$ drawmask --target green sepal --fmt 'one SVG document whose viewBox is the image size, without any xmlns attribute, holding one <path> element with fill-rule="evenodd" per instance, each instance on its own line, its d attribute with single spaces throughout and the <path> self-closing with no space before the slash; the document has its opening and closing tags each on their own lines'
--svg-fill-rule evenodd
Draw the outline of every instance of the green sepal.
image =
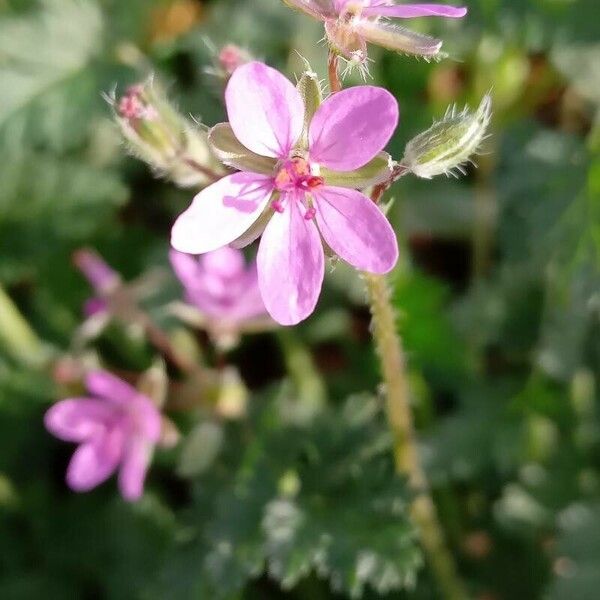
<svg viewBox="0 0 600 600">
<path fill-rule="evenodd" d="M 385 152 L 380 152 L 375 158 L 361 168 L 348 172 L 339 172 L 330 170 L 322 167 L 320 173 L 328 186 L 342 187 L 356 189 L 364 189 L 371 186 L 380 184 L 388 180 L 392 174 L 394 164 L 390 155 Z"/>
<path fill-rule="evenodd" d="M 307 69 L 300 78 L 297 85 L 297 89 L 301 96 L 304 104 L 305 109 L 304 124 L 303 131 L 298 144 L 302 149 L 308 149 L 308 133 L 310 124 L 314 115 L 321 104 L 323 99 L 321 87 L 316 73 L 310 70 L 310 66 L 307 62 Z"/>
<path fill-rule="evenodd" d="M 212 151 L 217 158 L 226 165 L 235 169 L 242 171 L 257 173 L 267 175 L 272 175 L 275 169 L 276 164 L 276 160 L 273 158 L 261 156 L 249 150 L 238 141 L 229 123 L 220 123 L 215 126 L 209 131 L 208 138 L 209 145 Z"/>
</svg>

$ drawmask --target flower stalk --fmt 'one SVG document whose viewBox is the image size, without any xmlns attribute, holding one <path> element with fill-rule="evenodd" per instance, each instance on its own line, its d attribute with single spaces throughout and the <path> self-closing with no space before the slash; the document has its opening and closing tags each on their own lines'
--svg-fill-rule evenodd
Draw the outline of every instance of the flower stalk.
<svg viewBox="0 0 600 600">
<path fill-rule="evenodd" d="M 364 272 L 363 276 L 366 284 L 372 318 L 372 334 L 380 362 L 385 389 L 387 419 L 394 439 L 394 459 L 397 472 L 406 476 L 415 495 L 411 508 L 411 515 L 417 526 L 421 542 L 440 590 L 447 600 L 465 600 L 467 596 L 458 574 L 452 554 L 446 544 L 445 538 L 429 488 L 426 476 L 419 456 L 411 408 L 405 356 L 401 339 L 396 330 L 396 321 L 389 287 L 385 276 Z M 377 205 L 391 183 L 409 171 L 400 164 L 389 182 L 375 186 L 371 198 Z M 329 76 L 331 93 L 342 90 L 337 63 L 329 55 Z"/>
<path fill-rule="evenodd" d="M 467 596 L 458 575 L 452 555 L 447 546 L 418 452 L 410 403 L 405 357 L 400 337 L 396 332 L 395 315 L 391 303 L 390 292 L 385 276 L 365 273 L 364 277 L 368 293 L 373 323 L 373 336 L 381 366 L 385 389 L 387 419 L 394 438 L 394 457 L 397 472 L 408 477 L 409 483 L 415 495 L 411 508 L 411 514 L 417 526 L 421 542 L 441 592 L 446 600 L 465 600 Z"/>
<path fill-rule="evenodd" d="M 328 71 L 330 86 L 330 91 L 332 94 L 338 92 L 342 90 L 342 83 L 339 74 L 338 63 L 339 65 L 339 56 L 334 51 L 330 50 L 328 56 Z"/>
</svg>

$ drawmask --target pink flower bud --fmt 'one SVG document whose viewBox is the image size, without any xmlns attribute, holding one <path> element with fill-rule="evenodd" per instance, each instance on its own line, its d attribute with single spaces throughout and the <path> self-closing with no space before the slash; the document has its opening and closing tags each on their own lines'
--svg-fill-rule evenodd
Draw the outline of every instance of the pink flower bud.
<svg viewBox="0 0 600 600">
<path fill-rule="evenodd" d="M 218 60 L 219 66 L 227 75 L 231 75 L 239 67 L 251 61 L 251 57 L 248 52 L 233 44 L 228 44 L 221 49 L 218 56 Z"/>
</svg>

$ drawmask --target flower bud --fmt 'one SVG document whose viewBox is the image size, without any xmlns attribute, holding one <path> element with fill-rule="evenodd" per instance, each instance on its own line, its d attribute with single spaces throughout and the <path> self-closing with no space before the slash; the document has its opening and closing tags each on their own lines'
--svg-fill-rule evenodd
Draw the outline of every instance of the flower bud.
<svg viewBox="0 0 600 600">
<path fill-rule="evenodd" d="M 252 57 L 249 52 L 233 44 L 226 44 L 220 51 L 218 55 L 218 64 L 221 71 L 227 76 L 231 76 L 237 68 L 251 61 Z"/>
<path fill-rule="evenodd" d="M 113 108 L 116 120 L 131 152 L 154 168 L 157 172 L 183 187 L 201 186 L 209 183 L 213 180 L 212 171 L 221 168 L 210 152 L 207 142 L 207 133 L 196 127 L 176 111 L 168 101 L 161 88 L 152 78 L 143 83 L 129 87 L 121 98 L 106 97 Z"/>
<path fill-rule="evenodd" d="M 471 156 L 479 151 L 491 118 L 491 96 L 485 95 L 475 113 L 466 108 L 457 114 L 454 107 L 449 108 L 442 120 L 434 123 L 428 130 L 415 137 L 407 144 L 402 164 L 418 177 L 429 179 L 440 174 L 455 175 L 456 171 L 465 174 L 463 165 L 469 161 Z"/>
</svg>

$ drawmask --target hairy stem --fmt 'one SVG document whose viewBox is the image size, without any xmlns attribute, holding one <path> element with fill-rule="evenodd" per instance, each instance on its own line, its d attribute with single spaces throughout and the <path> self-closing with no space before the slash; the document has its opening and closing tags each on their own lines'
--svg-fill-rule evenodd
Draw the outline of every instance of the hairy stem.
<svg viewBox="0 0 600 600">
<path fill-rule="evenodd" d="M 415 495 L 411 509 L 411 514 L 418 528 L 421 542 L 440 590 L 446 600 L 465 600 L 467 596 L 457 572 L 453 557 L 446 544 L 443 531 L 438 519 L 437 512 L 429 490 L 427 479 L 419 457 L 410 404 L 406 365 L 401 340 L 396 331 L 394 312 L 391 303 L 390 291 L 384 276 L 369 274 L 364 274 L 370 301 L 373 324 L 373 335 L 380 361 L 385 386 L 387 417 L 394 439 L 394 455 L 397 472 L 408 477 L 409 483 Z"/>
<path fill-rule="evenodd" d="M 418 529 L 421 542 L 441 593 L 446 600 L 464 600 L 468 597 L 458 574 L 453 557 L 446 543 L 418 451 L 410 403 L 406 364 L 401 339 L 397 332 L 394 311 L 391 302 L 391 295 L 385 276 L 365 273 L 364 276 L 368 293 L 372 318 L 372 333 L 379 357 L 385 386 L 387 419 L 394 438 L 394 457 L 397 472 L 406 476 L 415 495 L 411 508 L 411 515 Z M 407 168 L 399 164 L 389 181 L 374 187 L 371 197 L 374 203 L 379 203 L 383 195 L 393 182 L 408 173 Z M 337 56 L 330 52 L 328 66 L 331 93 L 342 90 L 342 85 L 339 77 Z"/>
<path fill-rule="evenodd" d="M 338 55 L 330 50 L 328 57 L 328 73 L 330 86 L 330 90 L 332 94 L 338 92 L 342 90 L 342 83 L 340 79 L 339 74 L 338 66 L 339 60 Z"/>
</svg>

